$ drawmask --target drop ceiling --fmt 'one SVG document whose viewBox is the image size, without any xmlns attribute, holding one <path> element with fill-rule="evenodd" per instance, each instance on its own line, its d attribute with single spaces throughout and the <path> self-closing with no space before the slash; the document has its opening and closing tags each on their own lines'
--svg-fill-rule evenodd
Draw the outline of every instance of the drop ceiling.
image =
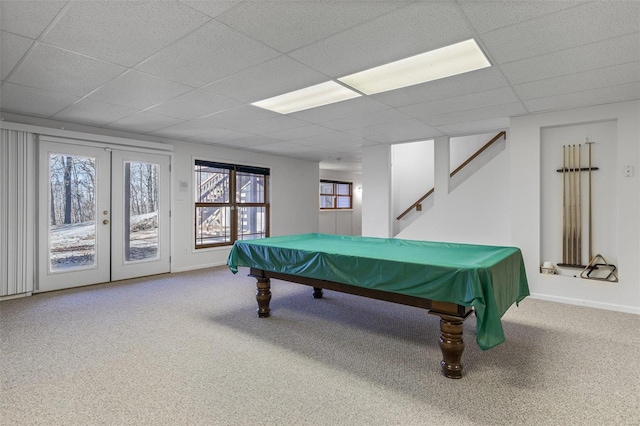
<svg viewBox="0 0 640 426">
<path fill-rule="evenodd" d="M 640 1 L 406 1 L 402 0 L 230 1 L 0 1 L 1 68 L 0 107 L 5 120 L 20 117 L 47 119 L 139 135 L 148 140 L 183 140 L 320 162 L 322 168 L 358 169 L 364 146 L 430 139 L 437 136 L 481 133 L 508 128 L 510 117 L 540 112 L 640 99 Z M 255 102 L 472 38 L 477 41 L 493 65 L 489 68 L 413 86 L 284 115 L 250 105 Z"/>
</svg>

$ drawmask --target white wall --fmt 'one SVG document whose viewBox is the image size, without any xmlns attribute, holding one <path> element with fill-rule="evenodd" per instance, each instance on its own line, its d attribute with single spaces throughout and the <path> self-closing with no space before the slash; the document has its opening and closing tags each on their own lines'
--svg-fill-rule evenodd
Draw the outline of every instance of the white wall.
<svg viewBox="0 0 640 426">
<path fill-rule="evenodd" d="M 484 134 L 470 135 L 450 138 L 450 172 L 454 171 L 457 168 L 473 155 L 496 135 L 496 133 L 486 133 Z"/>
<path fill-rule="evenodd" d="M 392 186 L 391 165 L 391 150 L 389 145 L 376 145 L 363 147 L 362 166 L 362 235 L 366 236 L 387 238 L 392 236 L 392 207 L 391 190 Z"/>
<path fill-rule="evenodd" d="M 563 167 L 563 146 L 570 145 L 581 146 L 581 168 L 588 167 L 588 148 L 584 143 L 587 136 L 592 142 L 592 165 L 600 169 L 592 172 L 592 234 L 593 256 L 600 253 L 609 263 L 618 264 L 618 220 L 616 207 L 618 203 L 617 178 L 617 122 L 612 120 L 541 128 L 541 241 L 540 261 L 547 260 L 557 264 L 562 262 L 563 210 L 563 174 L 556 171 Z M 589 232 L 589 203 L 588 172 L 581 172 L 580 180 L 576 177 L 573 187 L 575 195 L 573 201 L 576 202 L 578 181 L 581 187 L 581 203 L 582 256 L 581 265 L 587 265 L 591 259 L 588 252 Z M 573 275 L 579 272 L 574 269 L 558 269 L 562 274 Z M 567 178 L 566 191 L 569 192 L 569 183 Z M 578 209 L 573 214 L 576 219 Z"/>
<path fill-rule="evenodd" d="M 193 195 L 193 158 L 246 165 L 271 168 L 271 174 L 269 184 L 271 225 L 269 234 L 273 236 L 303 233 L 318 232 L 319 216 L 319 199 L 318 194 L 319 172 L 318 163 L 291 159 L 186 142 L 174 142 L 174 157 L 172 161 L 172 190 L 173 194 L 172 225 L 172 272 L 226 264 L 230 247 L 194 249 L 193 223 L 194 219 Z M 179 181 L 189 182 L 189 190 L 183 193 L 179 192 Z"/>
<path fill-rule="evenodd" d="M 106 141 L 117 144 L 121 141 L 126 146 L 138 145 L 147 148 L 158 147 L 160 143 L 174 147 L 172 154 L 169 146 L 166 154 L 172 156 L 171 196 L 172 200 L 172 227 L 171 231 L 172 259 L 171 271 L 175 272 L 225 264 L 230 248 L 226 247 L 194 250 L 193 162 L 194 157 L 229 163 L 267 167 L 271 169 L 270 186 L 270 234 L 274 236 L 301 233 L 317 232 L 319 224 L 319 199 L 318 195 L 319 167 L 318 163 L 231 149 L 209 145 L 139 135 L 118 131 L 24 116 L 3 113 L 4 126 L 10 125 L 22 130 L 85 140 Z M 179 181 L 187 182 L 189 188 L 184 192 L 180 192 Z"/>
<path fill-rule="evenodd" d="M 391 146 L 392 169 L 392 205 L 393 209 L 392 218 L 394 226 L 394 235 L 398 233 L 412 221 L 412 215 L 409 214 L 400 220 L 395 219 L 425 194 L 434 187 L 434 140 L 421 141 L 395 145 Z"/>
<path fill-rule="evenodd" d="M 523 251 L 531 291 L 536 297 L 563 302 L 630 312 L 640 313 L 640 196 L 640 187 L 637 174 L 640 157 L 640 102 L 636 101 L 518 117 L 511 120 L 509 144 L 511 167 L 511 214 L 512 243 Z M 543 198 L 541 168 L 543 135 L 548 128 L 566 126 L 583 140 L 593 129 L 597 122 L 615 122 L 615 131 L 603 130 L 606 134 L 617 139 L 612 142 L 616 148 L 612 151 L 613 171 L 609 189 L 617 193 L 616 199 L 610 204 L 599 208 L 612 210 L 616 224 L 610 241 L 617 241 L 611 251 L 617 252 L 619 283 L 611 283 L 575 278 L 571 275 L 543 275 L 539 273 L 539 265 L 542 260 L 542 226 L 541 207 Z M 623 170 L 626 165 L 632 165 L 636 171 L 634 177 L 623 177 Z M 598 162 L 605 159 L 606 153 L 600 152 Z"/>
<path fill-rule="evenodd" d="M 359 173 L 334 170 L 324 169 L 320 169 L 320 179 L 334 180 L 352 183 L 352 209 L 346 210 L 321 210 L 319 213 L 319 232 L 328 234 L 351 235 L 362 235 L 362 175 Z"/>
<path fill-rule="evenodd" d="M 441 192 L 446 192 L 435 198 L 433 207 L 425 212 L 396 236 L 399 238 L 434 241 L 442 241 L 496 245 L 510 245 L 509 162 L 508 150 L 504 150 L 492 159 L 487 164 L 449 193 L 438 189 L 442 186 L 436 180 L 436 196 Z M 443 150 L 436 149 L 436 164 L 442 164 L 439 152 L 446 154 Z M 447 173 L 443 179 L 448 179 Z M 448 161 L 443 164 L 449 165 Z"/>
</svg>

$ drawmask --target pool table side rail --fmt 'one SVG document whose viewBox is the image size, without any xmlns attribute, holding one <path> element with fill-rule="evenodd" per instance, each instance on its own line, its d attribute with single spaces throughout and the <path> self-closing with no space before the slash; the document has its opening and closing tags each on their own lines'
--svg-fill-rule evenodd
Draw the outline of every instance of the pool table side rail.
<svg viewBox="0 0 640 426">
<path fill-rule="evenodd" d="M 250 268 L 250 274 L 248 275 L 258 279 L 276 279 L 334 291 L 400 304 L 426 309 L 435 314 L 437 313 L 449 315 L 462 318 L 466 318 L 474 309 L 470 306 L 464 306 L 449 302 L 439 301 L 395 293 L 355 286 L 337 282 L 269 271 L 257 268 Z"/>
</svg>

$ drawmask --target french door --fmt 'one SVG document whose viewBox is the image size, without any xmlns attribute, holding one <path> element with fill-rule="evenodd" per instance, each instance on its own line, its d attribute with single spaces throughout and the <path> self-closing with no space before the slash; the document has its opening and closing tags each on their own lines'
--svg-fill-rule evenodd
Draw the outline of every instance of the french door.
<svg viewBox="0 0 640 426">
<path fill-rule="evenodd" d="M 170 271 L 169 212 L 169 156 L 114 150 L 98 147 L 43 141 L 40 146 L 38 268 L 38 291 L 47 291 L 86 285 L 166 272 Z"/>
</svg>

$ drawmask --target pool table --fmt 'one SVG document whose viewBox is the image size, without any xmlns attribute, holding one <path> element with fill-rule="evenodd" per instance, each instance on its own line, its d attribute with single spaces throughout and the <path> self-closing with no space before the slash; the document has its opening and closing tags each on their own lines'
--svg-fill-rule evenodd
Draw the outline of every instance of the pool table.
<svg viewBox="0 0 640 426">
<path fill-rule="evenodd" d="M 481 349 L 485 350 L 502 343 L 505 339 L 500 319 L 509 307 L 530 295 L 521 253 L 519 248 L 410 240 L 316 234 L 304 234 L 235 242 L 226 264 L 235 274 L 241 266 L 250 268 L 250 275 L 257 280 L 257 315 L 262 318 L 270 316 L 269 303 L 271 299 L 270 280 L 277 279 L 312 286 L 314 298 L 322 298 L 323 289 L 332 290 L 426 309 L 429 313 L 440 317 L 441 335 L 438 342 L 442 352 L 441 370 L 443 375 L 450 378 L 462 377 L 463 323 L 473 312 L 476 316 L 477 342 Z"/>
</svg>

